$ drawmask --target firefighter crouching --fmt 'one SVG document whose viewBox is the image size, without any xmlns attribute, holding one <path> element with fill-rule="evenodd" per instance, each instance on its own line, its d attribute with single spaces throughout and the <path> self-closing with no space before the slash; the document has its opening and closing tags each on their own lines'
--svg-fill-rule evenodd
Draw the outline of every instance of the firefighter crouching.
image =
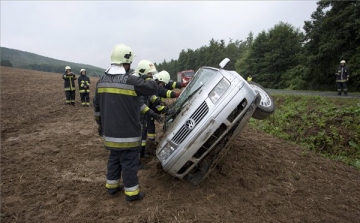
<svg viewBox="0 0 360 223">
<path fill-rule="evenodd" d="M 118 44 L 114 46 L 111 55 L 111 66 L 99 80 L 96 85 L 96 90 L 93 102 L 95 115 L 95 119 L 98 124 L 99 135 L 103 136 L 105 148 L 110 152 L 107 166 L 106 187 L 109 195 L 113 196 L 123 188 L 120 184 L 120 179 L 122 176 L 126 202 L 142 199 L 145 195 L 139 188 L 139 181 L 137 176 L 139 165 L 139 149 L 141 142 L 140 107 L 140 100 L 139 96 L 148 96 L 156 94 L 158 86 L 153 80 L 146 80 L 130 75 L 130 66 L 133 60 L 134 55 L 131 49 L 127 46 L 123 44 Z"/>
<path fill-rule="evenodd" d="M 81 101 L 82 106 L 86 106 L 89 107 L 90 105 L 90 96 L 89 98 L 90 90 L 90 80 L 88 76 L 86 75 L 86 71 L 85 69 L 81 69 L 80 72 L 80 76 L 78 79 L 79 90 Z"/>
<path fill-rule="evenodd" d="M 66 104 L 75 106 L 75 90 L 76 92 L 75 84 L 76 76 L 71 71 L 71 67 L 67 66 L 65 68 L 65 72 L 62 78 L 64 79 L 64 87 L 66 99 Z"/>
</svg>

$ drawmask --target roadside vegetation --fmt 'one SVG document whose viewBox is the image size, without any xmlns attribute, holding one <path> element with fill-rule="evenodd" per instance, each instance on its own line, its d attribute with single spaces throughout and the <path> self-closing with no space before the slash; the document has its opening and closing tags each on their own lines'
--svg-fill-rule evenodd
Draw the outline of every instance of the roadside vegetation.
<svg viewBox="0 0 360 223">
<path fill-rule="evenodd" d="M 250 119 L 250 125 L 257 129 L 303 146 L 308 149 L 322 154 L 332 159 L 339 160 L 360 169 L 360 100 L 353 98 L 347 98 L 311 96 L 289 95 L 277 94 L 273 96 L 276 102 L 276 111 L 268 118 L 264 120 L 260 120 Z M 308 152 L 304 150 L 304 155 Z"/>
</svg>

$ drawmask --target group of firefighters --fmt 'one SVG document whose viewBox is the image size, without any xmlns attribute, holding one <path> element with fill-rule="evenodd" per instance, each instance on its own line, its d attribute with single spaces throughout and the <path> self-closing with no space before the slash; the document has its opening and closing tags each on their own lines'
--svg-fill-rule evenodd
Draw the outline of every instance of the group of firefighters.
<svg viewBox="0 0 360 223">
<path fill-rule="evenodd" d="M 64 102 L 68 105 L 72 105 L 75 106 L 75 93 L 76 91 L 75 80 L 78 80 L 78 86 L 80 94 L 81 102 L 82 106 L 86 106 L 89 107 L 90 105 L 90 96 L 89 98 L 90 90 L 90 80 L 86 73 L 86 69 L 81 69 L 79 78 L 77 78 L 75 74 L 71 71 L 71 67 L 67 66 L 66 65 L 64 74 L 62 77 L 64 80 L 64 86 L 66 101 Z"/>
<path fill-rule="evenodd" d="M 163 98 L 177 98 L 180 94 L 171 90 L 176 88 L 181 89 L 187 85 L 187 83 L 177 82 L 170 80 L 170 74 L 166 71 L 158 72 L 154 64 L 148 60 L 141 60 L 138 65 L 135 71 L 130 68 L 133 60 L 134 54 L 130 47 L 124 44 L 118 44 L 113 47 L 111 54 L 111 65 L 100 78 L 96 85 L 96 89 L 93 103 L 95 120 L 98 126 L 98 134 L 103 137 L 105 149 L 109 150 L 109 156 L 107 164 L 106 182 L 105 186 L 109 195 L 112 197 L 120 191 L 124 190 L 125 196 L 125 200 L 129 202 L 142 199 L 145 195 L 140 189 L 137 173 L 142 166 L 141 159 L 149 156 L 145 150 L 147 140 L 155 141 L 156 136 L 154 120 L 163 121 L 162 114 L 170 115 L 175 112 L 164 102 Z M 75 106 L 75 84 L 76 76 L 71 72 L 71 68 L 67 66 L 63 77 L 67 103 Z M 89 107 L 89 92 L 90 80 L 86 75 L 86 71 L 82 68 L 78 82 L 82 104 Z M 337 75 L 348 80 L 347 70 L 342 66 L 337 73 Z M 119 182 L 122 178 L 122 184 Z"/>
<path fill-rule="evenodd" d="M 175 113 L 164 101 L 165 98 L 177 98 L 181 94 L 172 90 L 176 88 L 180 89 L 186 86 L 188 83 L 178 82 L 170 80 L 170 74 L 165 70 L 158 72 L 154 64 L 148 60 L 141 60 L 135 70 L 130 68 L 132 63 L 134 54 L 129 46 L 122 44 L 118 44 L 113 47 L 111 55 L 111 66 L 99 80 L 96 84 L 96 89 L 93 103 L 95 119 L 98 126 L 98 134 L 103 137 L 105 149 L 109 150 L 109 156 L 107 165 L 106 184 L 105 184 L 108 194 L 112 197 L 120 191 L 124 190 L 125 196 L 125 200 L 129 202 L 142 199 L 144 196 L 144 192 L 140 191 L 139 182 L 137 175 L 139 169 L 145 168 L 141 161 L 150 156 L 146 149 L 146 140 L 155 142 L 156 136 L 155 125 L 155 121 L 161 122 L 163 119 L 162 115 L 165 114 L 169 115 Z M 81 68 L 79 79 L 76 76 L 67 65 L 63 76 L 66 100 L 66 104 L 75 106 L 75 80 L 78 80 L 78 84 L 82 106 L 90 106 L 90 80 L 86 75 L 86 70 Z M 122 184 L 119 183 L 122 178 Z"/>
</svg>

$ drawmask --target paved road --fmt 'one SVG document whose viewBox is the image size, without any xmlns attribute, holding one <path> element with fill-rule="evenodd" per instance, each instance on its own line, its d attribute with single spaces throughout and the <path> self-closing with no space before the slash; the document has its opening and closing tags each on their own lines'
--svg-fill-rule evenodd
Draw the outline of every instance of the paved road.
<svg viewBox="0 0 360 223">
<path fill-rule="evenodd" d="M 269 89 L 265 89 L 271 94 L 287 94 L 304 95 L 323 96 L 329 97 L 348 98 L 359 98 L 360 100 L 360 93 L 353 93 L 349 92 L 348 95 L 349 96 L 340 95 L 342 96 L 337 95 L 337 92 L 321 91 L 309 91 L 291 90 L 287 90 Z"/>
</svg>

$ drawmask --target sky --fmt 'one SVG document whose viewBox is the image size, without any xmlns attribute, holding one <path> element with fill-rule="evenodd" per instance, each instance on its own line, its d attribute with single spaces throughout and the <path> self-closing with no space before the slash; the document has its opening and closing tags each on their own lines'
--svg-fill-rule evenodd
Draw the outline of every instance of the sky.
<svg viewBox="0 0 360 223">
<path fill-rule="evenodd" d="M 177 59 L 181 50 L 191 49 L 195 50 L 203 46 L 207 46 L 212 38 L 216 40 L 224 40 L 226 44 L 231 40 L 245 40 L 251 31 L 255 36 L 262 31 L 267 31 L 280 22 L 286 22 L 303 31 L 304 21 L 311 20 L 311 14 L 317 9 L 316 1 L 311 0 L 303 1 L 206 1 L 7 1 L 1 0 L 1 46 L 25 51 L 60 60 L 91 65 L 107 69 L 110 65 L 110 57 L 113 46 L 119 43 L 123 43 L 129 46 L 135 55 L 132 67 L 135 68 L 140 60 L 147 59 L 155 63 Z"/>
</svg>

